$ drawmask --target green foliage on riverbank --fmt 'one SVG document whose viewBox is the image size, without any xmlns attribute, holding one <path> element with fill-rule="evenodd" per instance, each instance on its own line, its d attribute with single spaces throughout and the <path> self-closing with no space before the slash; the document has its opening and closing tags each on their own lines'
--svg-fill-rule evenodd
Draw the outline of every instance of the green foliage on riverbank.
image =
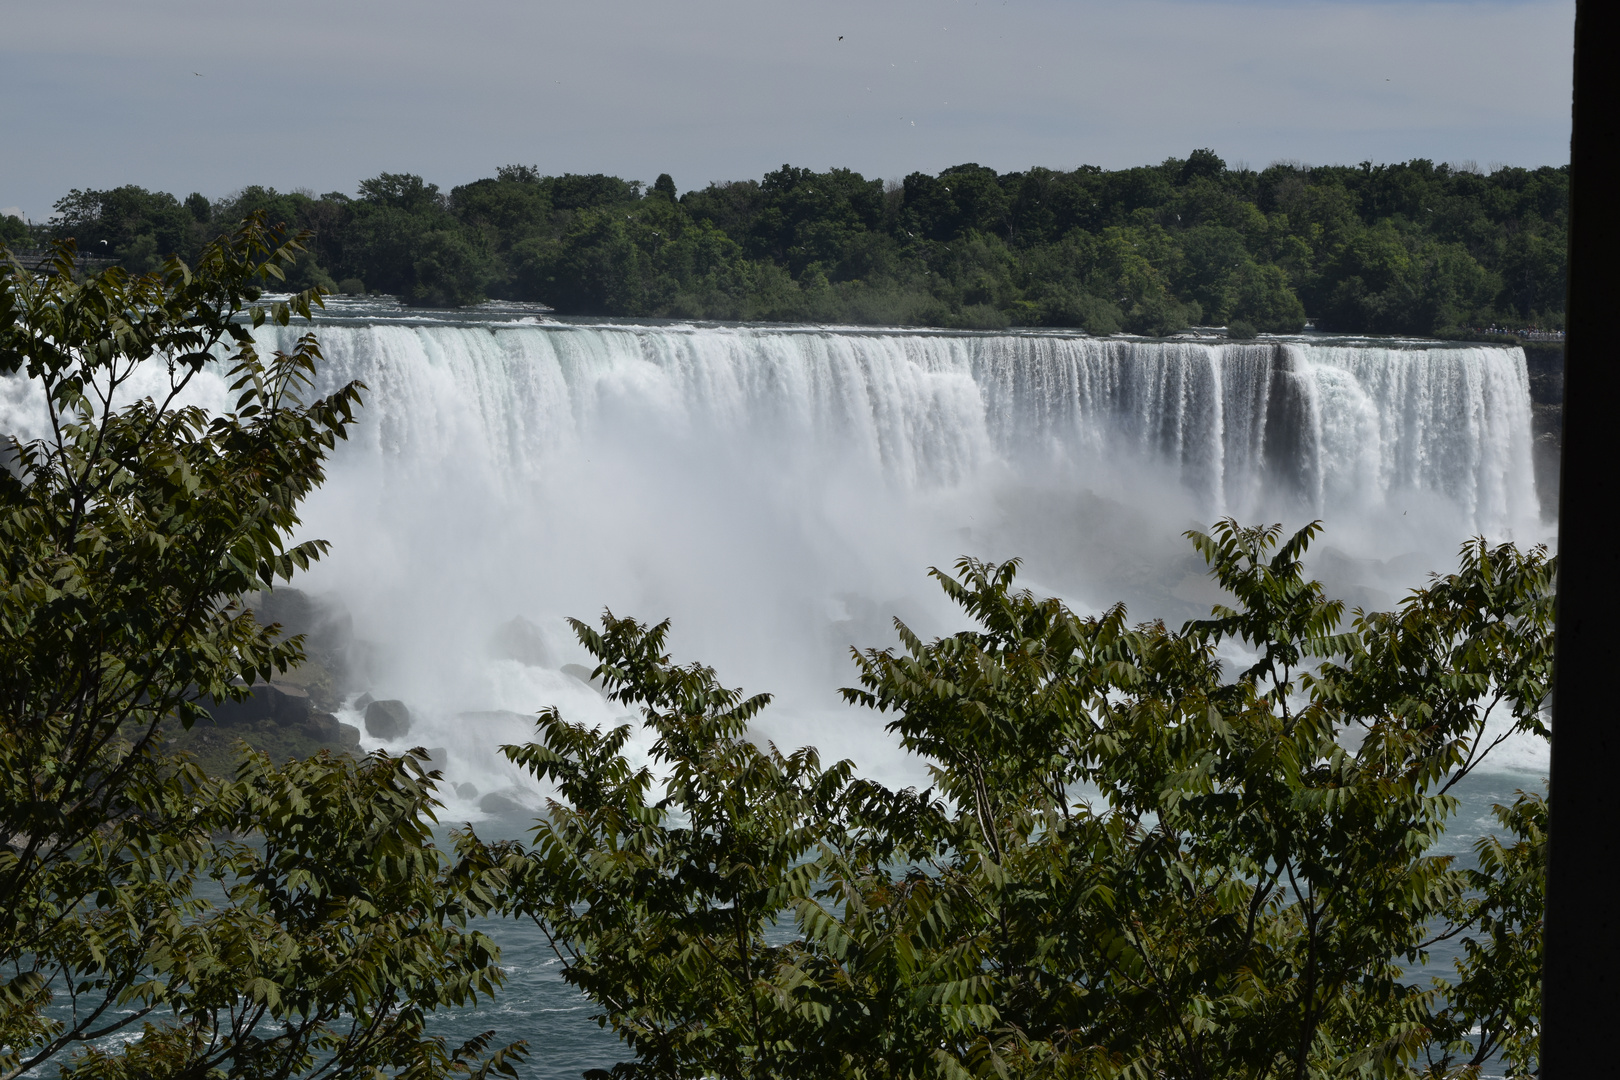
<svg viewBox="0 0 1620 1080">
<path fill-rule="evenodd" d="M 133 188 L 73 192 L 57 204 L 57 235 L 74 235 L 87 253 L 110 253 L 135 270 L 148 268 L 169 251 L 187 252 L 252 210 L 311 233 L 309 249 L 290 274 L 293 284 L 391 293 L 414 305 L 460 305 L 495 298 L 545 302 L 567 314 L 939 325 L 964 327 L 1071 326 L 1098 332 L 1172 333 L 1192 323 L 1239 323 L 1260 333 L 1298 330 L 1309 317 L 1321 329 L 1366 333 L 1453 334 L 1470 325 L 1562 326 L 1568 198 L 1568 168 L 1501 168 L 1487 176 L 1422 160 L 1378 166 L 1231 168 L 1210 150 L 1124 171 L 1035 169 L 1003 174 L 971 163 L 886 183 L 848 170 L 783 167 L 756 181 L 719 182 L 679 195 L 667 175 L 651 187 L 603 175 L 547 176 L 521 165 L 446 192 L 416 176 L 386 173 L 361 183 L 356 195 L 288 193 L 253 186 L 217 203 Z"/>
</svg>

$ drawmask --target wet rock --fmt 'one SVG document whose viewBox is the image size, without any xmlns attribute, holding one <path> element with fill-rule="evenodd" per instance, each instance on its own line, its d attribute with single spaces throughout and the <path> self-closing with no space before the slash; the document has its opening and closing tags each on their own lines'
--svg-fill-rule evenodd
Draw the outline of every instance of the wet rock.
<svg viewBox="0 0 1620 1080">
<path fill-rule="evenodd" d="M 479 810 L 483 813 L 493 816 L 512 816 L 527 813 L 526 808 L 515 800 L 496 793 L 491 793 L 483 796 L 479 803 Z"/>
<path fill-rule="evenodd" d="M 373 700 L 366 708 L 364 716 L 365 730 L 372 737 L 388 741 L 396 740 L 403 737 L 410 731 L 411 717 L 409 710 L 401 700 Z"/>
<path fill-rule="evenodd" d="M 362 694 L 355 701 L 352 707 L 358 711 L 364 711 L 376 700 L 371 693 L 367 692 Z"/>
<path fill-rule="evenodd" d="M 593 669 L 582 665 L 573 663 L 562 665 L 558 670 L 593 688 L 599 693 L 605 693 L 605 685 L 598 679 L 592 677 Z"/>
<path fill-rule="evenodd" d="M 500 626 L 492 636 L 488 644 L 490 656 L 496 659 L 513 659 L 530 666 L 551 667 L 552 660 L 541 629 L 534 623 L 519 616 Z"/>
<path fill-rule="evenodd" d="M 246 700 L 238 702 L 222 702 L 209 709 L 217 725 L 224 727 L 251 727 L 268 723 L 282 727 L 302 727 L 308 723 L 312 710 L 309 693 L 301 687 L 278 682 L 253 686 Z"/>
<path fill-rule="evenodd" d="M 254 686 L 245 701 L 223 703 L 212 708 L 214 722 L 201 721 L 189 729 L 169 730 L 172 748 L 189 753 L 210 776 L 227 777 L 234 775 L 239 761 L 239 746 L 241 742 L 279 762 L 308 758 L 324 751 L 341 755 L 352 753 L 359 747 L 360 730 L 338 721 L 332 713 L 311 706 L 310 696 L 300 687 L 276 683 Z"/>
<path fill-rule="evenodd" d="M 298 668 L 283 674 L 277 681 L 301 686 L 309 691 L 314 707 L 330 712 L 340 706 L 353 670 L 352 655 L 355 646 L 351 617 L 334 599 L 311 596 L 297 589 L 285 586 L 248 595 L 244 600 L 262 626 L 279 626 L 278 637 L 284 639 L 296 635 L 302 635 L 306 662 Z"/>
<path fill-rule="evenodd" d="M 301 726 L 306 734 L 322 742 L 336 743 L 341 741 L 343 725 L 332 714 L 312 710 Z"/>
<path fill-rule="evenodd" d="M 470 783 L 459 783 L 453 786 L 458 797 L 470 800 L 478 797 L 479 791 L 477 787 Z"/>
<path fill-rule="evenodd" d="M 351 725 L 342 723 L 332 714 L 312 709 L 307 718 L 300 726 L 303 734 L 324 744 L 328 744 L 350 750 L 358 746 L 360 738 L 360 730 Z"/>
</svg>

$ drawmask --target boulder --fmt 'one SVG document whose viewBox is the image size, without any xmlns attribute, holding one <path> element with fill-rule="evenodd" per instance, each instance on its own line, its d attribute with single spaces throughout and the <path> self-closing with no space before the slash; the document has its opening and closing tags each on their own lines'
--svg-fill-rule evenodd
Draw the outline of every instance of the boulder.
<svg viewBox="0 0 1620 1080">
<path fill-rule="evenodd" d="M 483 796 L 479 803 L 479 809 L 482 813 L 494 816 L 512 816 L 526 814 L 526 808 L 515 800 L 503 795 L 491 793 Z"/>
<path fill-rule="evenodd" d="M 274 682 L 252 686 L 248 699 L 238 702 L 224 702 L 212 707 L 210 711 L 216 723 L 222 727 L 250 727 L 268 722 L 281 727 L 301 727 L 308 723 L 312 710 L 308 692 L 294 685 Z"/>
<path fill-rule="evenodd" d="M 322 742 L 350 749 L 358 746 L 361 731 L 351 725 L 342 724 L 333 714 L 312 710 L 307 719 L 301 726 L 303 731 L 310 737 Z"/>
<path fill-rule="evenodd" d="M 561 666 L 560 671 L 593 688 L 599 693 L 605 693 L 605 686 L 600 680 L 592 677 L 593 669 L 583 665 L 570 663 Z"/>
<path fill-rule="evenodd" d="M 244 701 L 223 701 L 207 707 L 218 727 L 251 727 L 261 721 L 270 719 L 273 715 L 273 704 L 264 687 L 254 687 Z"/>
<path fill-rule="evenodd" d="M 362 694 L 354 702 L 352 707 L 358 711 L 363 711 L 369 707 L 376 699 L 371 693 L 367 692 Z"/>
<path fill-rule="evenodd" d="M 411 724 L 411 715 L 405 704 L 398 700 L 373 700 L 366 708 L 364 716 L 365 730 L 372 737 L 388 741 L 393 741 L 402 738 L 409 732 Z"/>
<path fill-rule="evenodd" d="M 297 589 L 284 586 L 248 595 L 244 600 L 262 626 L 279 626 L 279 638 L 302 635 L 306 662 L 298 668 L 284 674 L 281 680 L 307 688 L 313 697 L 315 707 L 329 711 L 340 706 L 351 676 L 351 656 L 355 647 L 351 618 L 335 599 L 311 596 Z"/>
<path fill-rule="evenodd" d="M 319 711 L 312 711 L 301 726 L 305 734 L 324 742 L 336 742 L 340 736 L 341 725 L 333 715 Z"/>
<path fill-rule="evenodd" d="M 529 666 L 551 667 L 552 660 L 542 632 L 539 626 L 521 616 L 517 616 L 498 627 L 487 644 L 491 658 L 516 660 Z"/>
<path fill-rule="evenodd" d="M 288 733 L 348 749 L 356 747 L 360 738 L 358 729 L 342 723 L 331 713 L 315 707 L 308 692 L 302 687 L 277 681 L 253 686 L 247 698 L 240 702 L 224 702 L 210 708 L 216 727 L 247 732 L 289 728 Z"/>
<path fill-rule="evenodd" d="M 470 783 L 459 783 L 454 785 L 454 790 L 459 797 L 467 800 L 477 798 L 479 791 L 477 787 Z"/>
</svg>

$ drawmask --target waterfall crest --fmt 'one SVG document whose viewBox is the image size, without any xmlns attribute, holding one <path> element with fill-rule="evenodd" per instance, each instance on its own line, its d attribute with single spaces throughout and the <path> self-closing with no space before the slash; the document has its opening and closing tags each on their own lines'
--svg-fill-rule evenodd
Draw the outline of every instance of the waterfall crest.
<svg viewBox="0 0 1620 1080">
<path fill-rule="evenodd" d="M 323 329 L 328 379 L 368 382 L 371 447 L 404 469 L 441 454 L 518 479 L 536 477 L 558 453 L 608 434 L 625 421 L 657 428 L 666 439 L 730 437 L 739 452 L 823 465 L 829 455 L 906 490 L 958 485 L 988 467 L 1136 464 L 1164 469 L 1208 516 L 1305 513 L 1323 517 L 1372 512 L 1400 497 L 1448 500 L 1469 532 L 1503 536 L 1536 520 L 1528 383 L 1522 351 L 1490 347 L 1386 347 L 1297 343 L 1234 344 L 1129 341 L 1048 335 L 964 335 L 717 328 L 375 326 Z"/>
</svg>

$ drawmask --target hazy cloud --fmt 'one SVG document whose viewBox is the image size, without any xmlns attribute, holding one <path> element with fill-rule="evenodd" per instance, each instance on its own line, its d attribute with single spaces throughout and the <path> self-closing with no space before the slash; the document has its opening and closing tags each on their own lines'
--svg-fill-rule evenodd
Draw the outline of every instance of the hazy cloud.
<svg viewBox="0 0 1620 1080">
<path fill-rule="evenodd" d="M 1412 157 L 1531 165 L 1567 162 L 1573 2 L 1455 3 L 936 0 L 799 3 L 711 0 L 677 5 L 640 0 L 486 0 L 450 5 L 438 0 L 290 0 L 270 6 L 231 0 L 58 0 L 48 5 L 0 0 L 1 199 L 40 219 L 67 188 L 124 184 L 217 196 L 249 183 L 353 192 L 359 180 L 383 170 L 418 172 L 447 188 L 516 161 L 554 171 L 602 171 L 645 180 L 668 170 L 682 190 L 716 179 L 756 176 L 785 162 L 891 177 L 972 160 L 999 168 L 1139 165 L 1210 145 L 1232 162 L 1402 160 Z"/>
</svg>

